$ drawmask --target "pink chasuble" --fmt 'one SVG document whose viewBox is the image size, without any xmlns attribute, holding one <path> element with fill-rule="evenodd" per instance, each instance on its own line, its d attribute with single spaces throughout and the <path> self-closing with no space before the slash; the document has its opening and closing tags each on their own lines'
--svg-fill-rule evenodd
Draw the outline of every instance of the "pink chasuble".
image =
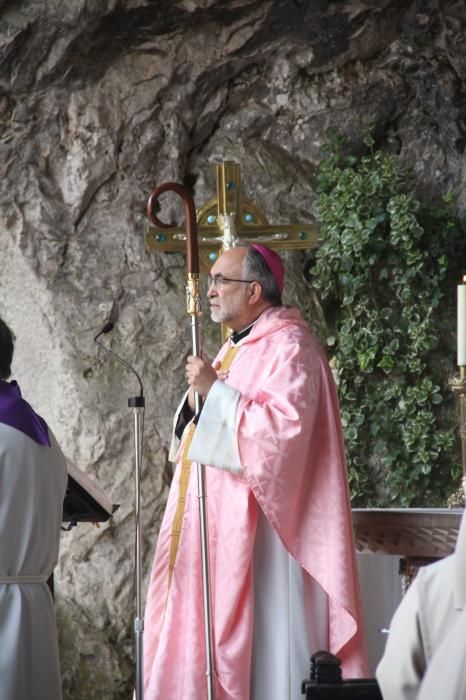
<svg viewBox="0 0 466 700">
<path fill-rule="evenodd" d="M 265 310 L 243 342 L 230 369 L 226 387 L 216 382 L 208 397 L 188 456 L 202 462 L 207 457 L 221 468 L 209 467 L 206 474 L 217 700 L 249 700 L 253 621 L 253 549 L 259 507 L 291 556 L 301 565 L 306 576 L 312 576 L 327 592 L 330 650 L 341 658 L 346 678 L 368 675 L 363 633 L 341 424 L 333 376 L 324 354 L 296 309 L 276 307 Z M 199 525 L 196 469 L 190 471 L 178 550 L 170 586 L 168 569 L 172 524 L 178 503 L 180 470 L 177 466 L 158 540 L 148 594 L 145 618 L 144 647 L 145 700 L 174 700 L 180 697 L 204 700 L 206 691 Z M 225 416 L 218 415 L 218 425 L 202 426 L 207 420 L 209 399 L 217 391 L 226 392 Z M 227 446 L 228 435 L 221 433 L 233 406 L 237 418 L 233 449 Z M 230 346 L 227 341 L 216 359 L 222 359 Z M 197 436 L 202 435 L 202 446 L 194 446 Z"/>
</svg>

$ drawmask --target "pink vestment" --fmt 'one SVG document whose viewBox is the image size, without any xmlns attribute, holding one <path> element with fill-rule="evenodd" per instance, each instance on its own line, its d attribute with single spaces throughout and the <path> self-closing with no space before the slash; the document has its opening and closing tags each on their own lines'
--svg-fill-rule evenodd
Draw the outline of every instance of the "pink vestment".
<svg viewBox="0 0 466 700">
<path fill-rule="evenodd" d="M 333 377 L 324 353 L 295 308 L 275 307 L 265 310 L 243 342 L 230 369 L 227 384 L 237 390 L 236 439 L 242 471 L 238 474 L 207 467 L 206 475 L 217 691 L 216 700 L 245 700 L 249 699 L 253 609 L 252 556 L 259 506 L 285 547 L 308 575 L 313 577 L 328 594 L 330 650 L 341 658 L 345 677 L 367 675 L 349 497 L 340 416 Z M 197 479 L 194 466 L 191 471 L 179 547 L 171 585 L 168 590 L 168 562 L 172 522 L 178 501 L 179 465 L 174 477 L 158 541 L 147 601 L 144 638 L 145 700 L 205 699 L 206 692 Z M 216 359 L 222 359 L 230 344 L 228 340 Z M 213 429 L 212 440 L 219 434 Z"/>
</svg>

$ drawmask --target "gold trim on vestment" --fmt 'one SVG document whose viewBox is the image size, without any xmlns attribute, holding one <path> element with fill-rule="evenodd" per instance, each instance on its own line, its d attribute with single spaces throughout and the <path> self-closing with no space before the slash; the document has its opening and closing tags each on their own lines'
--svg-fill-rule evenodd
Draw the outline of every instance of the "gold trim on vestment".
<svg viewBox="0 0 466 700">
<path fill-rule="evenodd" d="M 171 529 L 171 537 L 168 566 L 168 584 L 167 595 L 170 588 L 180 540 L 183 520 L 186 502 L 186 497 L 190 474 L 191 462 L 187 457 L 195 432 L 195 425 L 192 421 L 188 427 L 184 441 L 180 464 L 179 495 Z M 239 345 L 232 346 L 227 351 L 221 363 L 220 370 L 229 370 L 233 361 L 241 346 Z"/>
</svg>

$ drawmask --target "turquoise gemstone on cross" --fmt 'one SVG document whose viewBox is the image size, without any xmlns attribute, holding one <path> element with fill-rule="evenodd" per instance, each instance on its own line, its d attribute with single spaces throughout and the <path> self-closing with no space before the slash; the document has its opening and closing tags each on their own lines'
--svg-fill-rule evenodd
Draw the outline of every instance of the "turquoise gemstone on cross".
<svg viewBox="0 0 466 700">
<path fill-rule="evenodd" d="M 301 240 L 306 240 L 308 236 L 308 234 L 306 232 L 302 231 L 300 233 L 299 231 L 298 238 Z"/>
<path fill-rule="evenodd" d="M 160 242 L 162 242 L 166 241 L 167 238 L 165 234 L 160 233 L 156 235 L 156 240 Z"/>
<path fill-rule="evenodd" d="M 250 213 L 246 213 L 244 217 L 245 222 L 250 223 L 254 220 L 254 216 Z"/>
<path fill-rule="evenodd" d="M 218 255 L 217 253 L 213 252 L 209 253 L 209 256 L 208 256 L 211 261 L 215 261 L 217 259 Z"/>
<path fill-rule="evenodd" d="M 208 215 L 207 219 L 207 223 L 209 224 L 213 224 L 215 223 L 217 218 L 216 215 L 210 214 L 212 215 Z"/>
<path fill-rule="evenodd" d="M 230 181 L 226 183 L 226 189 L 231 190 L 235 189 L 236 186 L 234 182 Z"/>
</svg>

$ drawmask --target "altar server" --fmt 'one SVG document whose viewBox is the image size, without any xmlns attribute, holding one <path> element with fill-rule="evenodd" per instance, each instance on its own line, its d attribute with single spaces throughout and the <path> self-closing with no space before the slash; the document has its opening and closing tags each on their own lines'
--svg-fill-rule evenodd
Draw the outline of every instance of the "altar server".
<svg viewBox="0 0 466 700">
<path fill-rule="evenodd" d="M 65 459 L 52 433 L 45 422 L 22 397 L 16 381 L 8 382 L 13 351 L 13 336 L 7 325 L 0 318 L 0 700 L 61 700 L 62 696 L 55 615 L 52 597 L 47 581 L 57 563 L 63 503 L 67 482 L 67 469 Z"/>
<path fill-rule="evenodd" d="M 442 669 L 442 686 L 459 682 L 464 689 L 463 677 L 466 661 L 460 649 L 451 644 L 466 630 L 465 623 L 466 587 L 466 519 L 463 514 L 455 553 L 433 564 L 421 568 L 393 617 L 384 655 L 377 669 L 376 674 L 384 700 L 412 700 L 419 698 L 436 700 L 440 697 L 450 700 L 466 700 L 465 694 L 456 694 L 429 695 L 433 690 L 435 680 L 435 668 L 439 669 L 450 648 L 450 663 Z M 420 688 L 426 675 L 426 687 L 420 695 Z M 429 671 L 431 663 L 434 670 Z"/>
</svg>

